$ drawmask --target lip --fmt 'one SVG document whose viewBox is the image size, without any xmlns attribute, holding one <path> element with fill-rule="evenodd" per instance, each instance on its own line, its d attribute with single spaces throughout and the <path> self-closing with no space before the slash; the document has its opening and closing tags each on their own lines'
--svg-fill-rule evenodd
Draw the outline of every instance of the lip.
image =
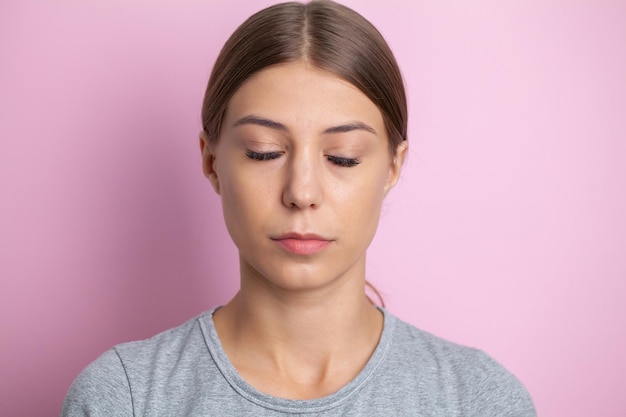
<svg viewBox="0 0 626 417">
<path fill-rule="evenodd" d="M 333 240 L 314 234 L 287 233 L 276 237 L 271 237 L 271 239 L 288 252 L 299 255 L 308 255 L 317 253 L 323 251 Z"/>
</svg>

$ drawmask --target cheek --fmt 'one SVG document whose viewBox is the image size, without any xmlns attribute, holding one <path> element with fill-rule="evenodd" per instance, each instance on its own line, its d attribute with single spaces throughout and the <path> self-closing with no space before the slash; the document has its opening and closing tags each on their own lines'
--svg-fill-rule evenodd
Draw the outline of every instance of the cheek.
<svg viewBox="0 0 626 417">
<path fill-rule="evenodd" d="M 255 191 L 254 187 L 250 187 L 248 183 L 240 178 L 233 172 L 223 172 L 220 178 L 220 185 L 223 213 L 226 225 L 233 240 L 237 240 L 237 236 L 249 228 L 253 220 L 254 209 L 253 204 L 255 197 Z"/>
<path fill-rule="evenodd" d="M 372 175 L 368 175 L 361 178 L 358 183 L 352 184 L 341 193 L 342 197 L 338 204 L 339 206 L 344 208 L 342 211 L 345 223 L 349 227 L 355 231 L 353 233 L 361 235 L 365 234 L 371 238 L 375 232 L 378 224 L 382 202 L 384 198 L 384 188 L 388 172 L 380 170 L 375 170 Z"/>
<path fill-rule="evenodd" d="M 272 202 L 276 199 L 274 186 L 262 177 L 251 175 L 242 170 L 228 169 L 221 173 L 220 185 L 223 214 L 227 228 L 232 238 L 238 246 L 254 231 L 262 227 L 272 212 Z"/>
</svg>

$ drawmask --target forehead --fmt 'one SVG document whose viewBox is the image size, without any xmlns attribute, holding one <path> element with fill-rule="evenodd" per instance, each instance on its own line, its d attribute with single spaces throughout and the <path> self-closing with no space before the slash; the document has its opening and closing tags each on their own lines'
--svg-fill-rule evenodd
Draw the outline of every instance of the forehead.
<svg viewBox="0 0 626 417">
<path fill-rule="evenodd" d="M 332 73 L 298 61 L 269 67 L 255 74 L 243 83 L 230 100 L 225 118 L 225 122 L 252 114 L 270 117 L 286 124 L 308 125 L 331 124 L 351 120 L 355 120 L 374 125 L 377 131 L 384 132 L 383 118 L 379 109 L 365 94 L 352 84 Z"/>
</svg>

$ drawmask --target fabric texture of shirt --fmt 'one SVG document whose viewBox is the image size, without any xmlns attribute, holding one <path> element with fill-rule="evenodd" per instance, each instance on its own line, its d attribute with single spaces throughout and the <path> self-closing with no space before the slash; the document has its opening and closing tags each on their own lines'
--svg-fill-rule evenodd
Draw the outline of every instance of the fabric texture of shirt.
<svg viewBox="0 0 626 417">
<path fill-rule="evenodd" d="M 282 399 L 265 394 L 246 383 L 238 373 L 224 352 L 212 320 L 213 309 L 181 325 L 146 340 L 121 344 L 106 352 L 82 371 L 70 388 L 61 411 L 61 417 L 174 416 L 380 416 L 503 417 L 536 417 L 532 400 L 523 385 L 510 373 L 482 351 L 458 345 L 434 336 L 400 320 L 383 309 L 384 324 L 379 343 L 366 365 L 352 381 L 334 393 L 319 399 L 305 400 Z"/>
</svg>

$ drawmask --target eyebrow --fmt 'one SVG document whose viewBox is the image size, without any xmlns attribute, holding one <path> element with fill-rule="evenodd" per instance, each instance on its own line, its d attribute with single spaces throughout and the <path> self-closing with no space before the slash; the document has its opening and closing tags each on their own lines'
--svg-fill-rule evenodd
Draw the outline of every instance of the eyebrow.
<svg viewBox="0 0 626 417">
<path fill-rule="evenodd" d="M 282 123 L 265 118 L 253 115 L 248 115 L 236 121 L 233 126 L 234 127 L 250 124 L 287 132 L 289 129 Z M 326 134 L 345 133 L 357 130 L 362 130 L 377 135 L 376 130 L 370 126 L 360 121 L 354 121 L 345 124 L 327 128 L 321 133 Z"/>
<path fill-rule="evenodd" d="M 238 120 L 234 123 L 233 127 L 236 127 L 248 124 L 256 125 L 282 131 L 288 131 L 286 126 L 278 122 L 268 119 L 252 115 L 248 115 Z"/>
<path fill-rule="evenodd" d="M 368 125 L 362 122 L 354 121 L 356 122 L 351 122 L 346 124 L 328 128 L 322 133 L 326 134 L 343 133 L 359 130 L 363 130 L 376 135 L 377 133 L 375 129 Z"/>
</svg>

